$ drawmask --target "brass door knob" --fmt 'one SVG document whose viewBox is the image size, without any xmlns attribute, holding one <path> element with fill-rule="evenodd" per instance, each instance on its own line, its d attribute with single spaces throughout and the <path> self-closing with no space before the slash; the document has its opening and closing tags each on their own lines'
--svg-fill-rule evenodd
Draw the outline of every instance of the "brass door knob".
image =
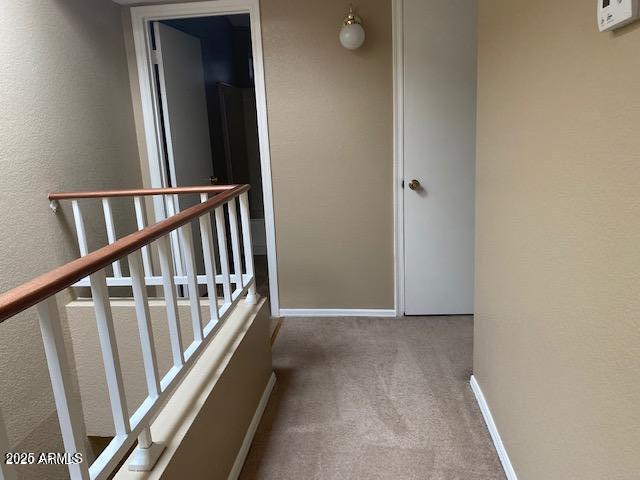
<svg viewBox="0 0 640 480">
<path fill-rule="evenodd" d="M 419 181 L 415 179 L 413 179 L 409 184 L 409 188 L 414 191 L 418 190 L 420 187 L 421 186 Z"/>
</svg>

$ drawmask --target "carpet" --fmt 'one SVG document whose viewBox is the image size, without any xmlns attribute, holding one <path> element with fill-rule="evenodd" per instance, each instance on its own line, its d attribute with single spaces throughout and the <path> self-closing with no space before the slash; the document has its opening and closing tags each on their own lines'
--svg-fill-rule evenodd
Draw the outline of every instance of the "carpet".
<svg viewBox="0 0 640 480">
<path fill-rule="evenodd" d="M 358 318 L 288 318 L 284 320 L 273 348 L 274 367 L 277 382 L 241 473 L 240 479 L 373 479 L 490 480 L 506 478 L 469 385 L 472 361 L 473 317 L 409 317 L 400 319 Z"/>
</svg>

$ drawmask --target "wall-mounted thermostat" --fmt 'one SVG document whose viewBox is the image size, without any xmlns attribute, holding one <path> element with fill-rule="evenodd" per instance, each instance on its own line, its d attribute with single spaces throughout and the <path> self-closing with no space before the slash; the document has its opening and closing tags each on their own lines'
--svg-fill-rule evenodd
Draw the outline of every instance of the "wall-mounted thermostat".
<svg viewBox="0 0 640 480">
<path fill-rule="evenodd" d="M 633 21 L 638 18 L 638 0 L 597 0 L 598 4 L 598 15 L 597 19 L 600 32 L 617 29 Z"/>
</svg>

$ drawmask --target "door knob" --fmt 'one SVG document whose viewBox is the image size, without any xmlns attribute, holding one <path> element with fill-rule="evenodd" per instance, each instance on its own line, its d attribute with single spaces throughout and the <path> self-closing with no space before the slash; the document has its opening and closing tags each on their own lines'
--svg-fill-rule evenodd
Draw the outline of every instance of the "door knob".
<svg viewBox="0 0 640 480">
<path fill-rule="evenodd" d="M 419 181 L 415 179 L 413 179 L 409 184 L 409 188 L 414 191 L 418 190 L 421 186 Z"/>
</svg>

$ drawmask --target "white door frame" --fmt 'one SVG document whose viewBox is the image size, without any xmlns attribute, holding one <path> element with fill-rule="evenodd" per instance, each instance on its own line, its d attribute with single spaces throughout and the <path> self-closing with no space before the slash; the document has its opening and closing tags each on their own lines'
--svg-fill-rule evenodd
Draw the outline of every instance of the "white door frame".
<svg viewBox="0 0 640 480">
<path fill-rule="evenodd" d="M 404 28 L 403 15 L 404 0 L 392 0 L 392 28 L 393 102 L 393 183 L 394 219 L 394 268 L 395 278 L 394 299 L 396 316 L 404 316 L 406 312 L 405 295 L 405 238 L 404 223 L 405 213 L 404 190 L 405 145 L 404 126 L 404 104 L 405 100 L 404 85 Z"/>
<path fill-rule="evenodd" d="M 403 0 L 392 0 L 393 86 L 393 110 L 394 114 L 393 125 L 393 164 L 394 232 L 394 269 L 395 273 L 394 300 L 396 316 L 403 316 L 405 312 L 405 266 L 404 243 L 404 194 L 403 190 L 404 168 L 404 67 Z"/>
<path fill-rule="evenodd" d="M 149 28 L 151 21 L 160 20 L 234 14 L 249 14 L 253 55 L 254 80 L 255 88 L 264 208 L 271 312 L 272 316 L 279 316 L 279 306 L 274 213 L 269 142 L 267 118 L 266 95 L 259 4 L 259 0 L 212 0 L 193 3 L 167 4 L 144 6 L 131 8 L 132 25 L 139 82 L 150 177 L 152 187 L 163 187 L 165 183 L 163 161 L 160 114 L 155 91 Z M 157 198 L 153 201 L 157 216 L 164 217 L 164 207 L 161 199 Z"/>
</svg>

